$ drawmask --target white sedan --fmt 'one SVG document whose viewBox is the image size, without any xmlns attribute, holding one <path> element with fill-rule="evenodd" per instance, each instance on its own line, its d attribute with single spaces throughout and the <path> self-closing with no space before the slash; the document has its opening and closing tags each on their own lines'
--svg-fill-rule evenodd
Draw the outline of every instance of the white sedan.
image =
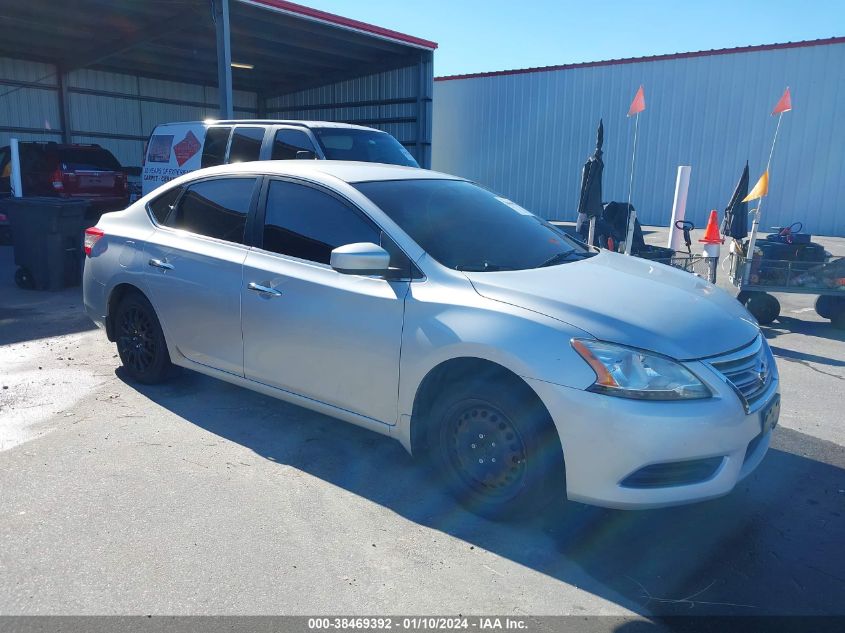
<svg viewBox="0 0 845 633">
<path fill-rule="evenodd" d="M 117 346 L 126 374 L 141 383 L 160 382 L 178 365 L 336 417 L 398 439 L 406 449 L 432 463 L 432 471 L 471 511 L 499 517 L 566 498 L 609 507 L 642 508 L 690 502 L 725 495 L 761 462 L 780 411 L 778 376 L 773 356 L 755 321 L 736 300 L 701 278 L 666 266 L 587 247 L 518 205 L 464 179 L 414 168 L 328 161 L 273 161 L 237 164 L 197 171 L 169 183 L 120 212 L 106 214 L 85 237 L 84 301 L 87 312 Z"/>
</svg>

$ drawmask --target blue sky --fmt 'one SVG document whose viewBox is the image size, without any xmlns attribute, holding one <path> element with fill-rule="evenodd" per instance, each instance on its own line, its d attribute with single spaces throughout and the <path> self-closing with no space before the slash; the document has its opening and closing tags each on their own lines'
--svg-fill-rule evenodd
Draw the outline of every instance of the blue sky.
<svg viewBox="0 0 845 633">
<path fill-rule="evenodd" d="M 822 38 L 845 35 L 845 0 L 626 0 L 561 1 L 545 0 L 523 0 L 519 2 L 499 0 L 371 0 L 352 2 L 348 0 L 297 0 L 303 4 L 438 42 L 440 46 L 434 57 L 436 75 L 457 74 L 608 59 Z M 588 10 L 591 4 L 599 8 Z"/>
</svg>

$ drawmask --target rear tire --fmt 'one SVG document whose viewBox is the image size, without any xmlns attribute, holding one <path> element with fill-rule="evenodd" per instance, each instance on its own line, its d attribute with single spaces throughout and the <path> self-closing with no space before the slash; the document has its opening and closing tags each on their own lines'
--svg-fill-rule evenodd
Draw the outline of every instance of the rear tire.
<svg viewBox="0 0 845 633">
<path fill-rule="evenodd" d="M 832 320 L 835 315 L 840 312 L 845 312 L 845 296 L 841 297 L 830 295 L 820 295 L 815 302 L 815 310 L 820 317 Z"/>
<path fill-rule="evenodd" d="M 113 324 L 119 356 L 126 373 L 134 380 L 143 384 L 156 384 L 164 381 L 169 377 L 172 367 L 163 332 L 152 305 L 143 295 L 134 292 L 122 298 L 113 317 Z"/>
<path fill-rule="evenodd" d="M 543 509 L 556 500 L 562 503 L 566 496 L 565 474 L 559 437 L 547 410 L 527 386 L 506 381 L 475 385 L 459 384 L 444 393 L 432 407 L 427 426 L 428 457 L 434 472 L 454 498 L 470 511 L 481 516 L 494 519 L 529 516 L 535 511 Z"/>
<path fill-rule="evenodd" d="M 745 305 L 748 310 L 757 320 L 762 325 L 767 325 L 773 322 L 779 316 L 781 307 L 779 301 L 773 296 L 767 293 L 761 292 L 755 292 L 750 295 L 747 300 Z"/>
</svg>

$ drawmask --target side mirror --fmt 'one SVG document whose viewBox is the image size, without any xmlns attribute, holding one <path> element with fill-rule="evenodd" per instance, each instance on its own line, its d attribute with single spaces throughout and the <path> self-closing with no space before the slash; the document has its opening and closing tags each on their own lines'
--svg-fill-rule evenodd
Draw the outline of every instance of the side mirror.
<svg viewBox="0 0 845 633">
<path fill-rule="evenodd" d="M 335 248 L 331 253 L 330 264 L 333 269 L 344 274 L 367 275 L 385 275 L 389 269 L 390 256 L 385 249 L 373 243 L 354 243 Z"/>
<path fill-rule="evenodd" d="M 295 155 L 296 160 L 312 160 L 317 158 L 315 152 L 311 150 L 298 150 Z"/>
</svg>

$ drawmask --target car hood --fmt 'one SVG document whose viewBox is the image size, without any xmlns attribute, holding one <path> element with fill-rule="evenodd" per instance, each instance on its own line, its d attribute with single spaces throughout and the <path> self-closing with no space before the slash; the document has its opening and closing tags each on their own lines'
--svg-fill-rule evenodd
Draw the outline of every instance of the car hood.
<svg viewBox="0 0 845 633">
<path fill-rule="evenodd" d="M 758 334 L 758 326 L 746 310 L 730 295 L 693 274 L 638 258 L 602 251 L 598 255 L 582 260 L 544 268 L 516 271 L 465 273 L 477 292 L 487 298 L 519 306 L 567 323 L 589 333 L 597 339 L 654 351 L 681 360 L 695 359 L 727 352 L 747 344 Z"/>
</svg>

